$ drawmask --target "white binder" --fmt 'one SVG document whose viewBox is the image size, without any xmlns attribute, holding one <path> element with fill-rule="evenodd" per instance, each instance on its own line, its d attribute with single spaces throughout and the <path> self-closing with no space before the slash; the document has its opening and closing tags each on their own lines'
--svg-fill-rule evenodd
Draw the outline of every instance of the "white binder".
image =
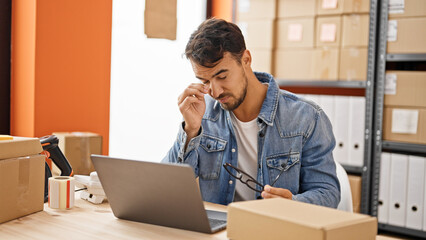
<svg viewBox="0 0 426 240">
<path fill-rule="evenodd" d="M 406 207 L 407 189 L 408 167 L 408 156 L 399 154 L 391 154 L 390 184 L 390 190 L 389 197 L 390 195 L 389 216 L 389 224 L 397 226 L 405 227 L 406 217 Z"/>
<path fill-rule="evenodd" d="M 335 115 L 334 106 L 334 96 L 326 95 L 320 95 L 319 98 L 319 104 L 329 119 L 334 130 L 334 113 Z"/>
<path fill-rule="evenodd" d="M 424 181 L 425 169 L 425 160 L 423 157 L 413 156 L 409 155 L 408 158 L 408 173 L 407 196 L 407 206 L 406 227 L 413 229 L 422 230 L 423 215 L 424 203 L 424 191 L 425 185 Z"/>
<path fill-rule="evenodd" d="M 365 97 L 350 97 L 350 107 L 349 122 L 350 126 L 349 131 L 349 160 L 348 164 L 355 166 L 363 166 L 364 156 L 364 137 L 365 115 Z"/>
<path fill-rule="evenodd" d="M 319 95 L 307 94 L 305 96 L 306 100 L 307 99 L 311 101 L 312 101 L 318 105 L 319 105 Z"/>
<path fill-rule="evenodd" d="M 350 112 L 350 108 L 349 106 L 350 102 L 350 98 L 346 96 L 335 96 L 334 107 L 334 132 L 336 140 L 336 146 L 333 152 L 334 159 L 342 164 L 349 164 L 349 130 L 350 118 L 349 116 Z"/>
<path fill-rule="evenodd" d="M 380 173 L 379 194 L 378 217 L 378 222 L 387 224 L 388 222 L 389 210 L 389 201 L 390 173 L 391 155 L 392 154 L 383 152 L 381 155 L 380 168 Z"/>
</svg>

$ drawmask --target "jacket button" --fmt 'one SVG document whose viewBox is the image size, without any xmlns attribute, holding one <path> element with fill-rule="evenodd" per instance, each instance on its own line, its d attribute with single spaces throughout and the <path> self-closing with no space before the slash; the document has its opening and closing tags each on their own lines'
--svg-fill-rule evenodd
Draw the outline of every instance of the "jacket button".
<svg viewBox="0 0 426 240">
<path fill-rule="evenodd" d="M 234 153 L 236 150 L 233 148 L 231 151 Z"/>
<path fill-rule="evenodd" d="M 258 135 L 262 138 L 264 137 L 264 133 L 262 132 Z"/>
<path fill-rule="evenodd" d="M 229 184 L 232 185 L 233 183 L 233 181 L 231 180 L 229 180 Z"/>
</svg>

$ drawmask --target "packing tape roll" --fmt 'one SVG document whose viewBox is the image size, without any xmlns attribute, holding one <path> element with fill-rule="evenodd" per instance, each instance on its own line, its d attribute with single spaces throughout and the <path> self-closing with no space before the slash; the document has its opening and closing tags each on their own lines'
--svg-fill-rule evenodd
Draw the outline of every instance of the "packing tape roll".
<svg viewBox="0 0 426 240">
<path fill-rule="evenodd" d="M 74 204 L 75 186 L 75 181 L 73 177 L 65 176 L 58 176 L 54 177 L 50 177 L 48 187 L 49 187 L 48 192 L 48 207 L 56 209 L 68 209 L 72 208 Z"/>
</svg>

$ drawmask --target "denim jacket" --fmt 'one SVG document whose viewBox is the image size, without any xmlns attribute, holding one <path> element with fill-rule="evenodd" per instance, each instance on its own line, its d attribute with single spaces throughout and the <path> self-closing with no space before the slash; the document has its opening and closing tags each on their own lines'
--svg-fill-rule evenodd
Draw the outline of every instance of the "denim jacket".
<svg viewBox="0 0 426 240">
<path fill-rule="evenodd" d="M 274 186 L 290 190 L 293 195 L 293 200 L 336 208 L 340 200 L 340 186 L 336 174 L 336 167 L 332 154 L 335 144 L 331 123 L 322 109 L 317 105 L 284 90 L 280 90 L 272 75 L 265 73 L 254 73 L 260 82 L 269 84 L 266 96 L 257 119 L 259 128 L 258 141 L 258 164 L 257 181 L 265 185 L 272 183 L 282 169 L 283 172 Z M 205 94 L 206 108 L 202 121 L 201 133 L 189 141 L 186 151 L 184 151 L 187 136 L 181 124 L 176 141 L 162 162 L 189 164 L 194 169 L 195 175 L 199 177 L 200 190 L 204 201 L 227 205 L 233 201 L 234 197 L 236 180 L 228 174 L 222 165 L 227 162 L 237 167 L 238 163 L 238 154 L 237 143 L 229 111 L 223 109 L 218 101 Z M 259 193 L 252 191 L 256 198 L 261 198 Z"/>
</svg>

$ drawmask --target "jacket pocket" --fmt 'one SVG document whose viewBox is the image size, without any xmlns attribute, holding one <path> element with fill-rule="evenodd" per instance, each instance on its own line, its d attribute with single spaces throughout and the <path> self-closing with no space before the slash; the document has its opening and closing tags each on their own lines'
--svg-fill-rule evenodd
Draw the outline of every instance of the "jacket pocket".
<svg viewBox="0 0 426 240">
<path fill-rule="evenodd" d="M 216 137 L 204 135 L 200 140 L 199 157 L 199 175 L 201 179 L 208 180 L 213 180 L 218 178 L 220 173 L 223 157 L 224 151 L 227 143 L 228 142 L 224 140 Z"/>
<path fill-rule="evenodd" d="M 281 173 L 280 177 L 274 185 L 276 187 L 283 186 L 283 184 L 289 184 L 288 180 L 295 177 L 299 175 L 300 170 L 299 157 L 300 156 L 299 152 L 290 152 L 292 153 L 281 154 L 270 156 L 266 158 L 266 162 L 268 169 L 270 184 L 272 184 L 278 175 Z"/>
</svg>

